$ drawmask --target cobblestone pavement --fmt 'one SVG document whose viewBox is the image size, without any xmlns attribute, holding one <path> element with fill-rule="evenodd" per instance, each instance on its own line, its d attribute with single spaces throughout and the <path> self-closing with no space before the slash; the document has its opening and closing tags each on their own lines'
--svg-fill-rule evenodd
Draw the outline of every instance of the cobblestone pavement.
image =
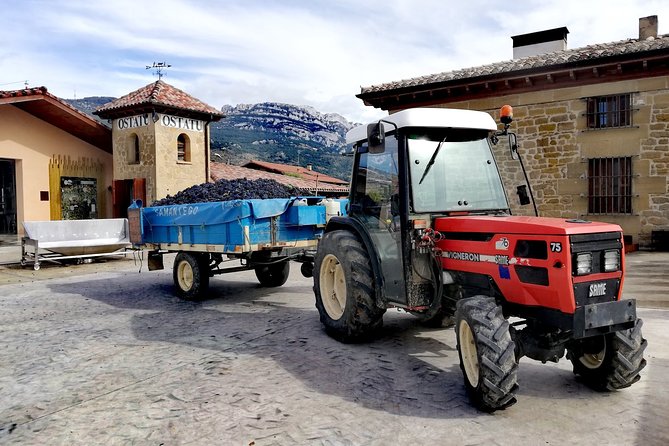
<svg viewBox="0 0 669 446">
<path fill-rule="evenodd" d="M 411 445 L 422 444 L 457 445 L 557 445 L 561 444 L 664 445 L 669 443 L 669 310 L 649 307 L 639 309 L 649 344 L 646 354 L 648 364 L 639 383 L 622 391 L 602 394 L 591 391 L 574 378 L 569 361 L 546 365 L 524 358 L 520 363 L 518 404 L 489 416 L 470 407 L 464 392 L 453 329 L 425 329 L 410 315 L 390 310 L 377 340 L 363 344 L 340 344 L 323 333 L 313 302 L 312 281 L 301 276 L 295 263 L 289 281 L 281 288 L 261 288 L 251 271 L 212 278 L 211 298 L 197 304 L 178 300 L 172 291 L 171 262 L 166 258 L 167 270 L 158 272 L 141 271 L 130 259 L 65 268 L 44 266 L 41 270 L 0 269 L 0 444 L 49 445 L 131 444 L 148 445 L 200 444 L 243 445 Z M 660 264 L 650 275 L 666 276 L 669 268 Z M 650 260 L 635 266 L 630 262 L 631 277 Z M 639 283 L 652 288 L 651 279 L 635 278 Z"/>
</svg>

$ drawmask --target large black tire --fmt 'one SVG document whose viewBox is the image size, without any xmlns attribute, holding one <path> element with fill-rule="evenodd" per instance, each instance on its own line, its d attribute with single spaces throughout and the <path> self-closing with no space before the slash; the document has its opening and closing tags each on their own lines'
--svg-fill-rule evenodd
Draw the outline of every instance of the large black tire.
<svg viewBox="0 0 669 446">
<path fill-rule="evenodd" d="M 467 393 L 473 405 L 482 411 L 491 412 L 508 407 L 516 402 L 515 393 L 517 389 L 517 363 L 514 352 L 515 346 L 510 334 L 508 321 L 503 316 L 501 307 L 491 298 L 484 296 L 477 296 L 457 301 L 455 317 L 456 321 L 455 327 L 460 364 Z"/>
<path fill-rule="evenodd" d="M 319 244 L 314 266 L 314 291 L 316 299 L 316 307 L 320 315 L 320 319 L 329 335 L 343 342 L 353 342 L 362 340 L 382 326 L 382 317 L 386 310 L 375 305 L 375 287 L 369 255 L 360 241 L 350 231 L 336 230 L 325 234 Z"/>
<path fill-rule="evenodd" d="M 202 299 L 206 293 L 209 287 L 209 254 L 183 252 L 179 252 L 175 258 L 173 268 L 173 280 L 177 294 L 181 299 L 194 301 Z"/>
<path fill-rule="evenodd" d="M 642 337 L 641 328 L 643 324 L 642 319 L 637 319 L 635 327 L 625 330 L 584 340 L 569 348 L 567 356 L 572 361 L 574 374 L 580 375 L 586 385 L 598 391 L 612 391 L 628 387 L 640 380 L 640 372 L 646 365 L 646 360 L 642 357 L 648 341 Z"/>
<path fill-rule="evenodd" d="M 267 287 L 275 287 L 282 286 L 288 279 L 290 271 L 290 262 L 287 260 L 281 262 L 258 266 L 255 267 L 255 273 L 258 280 L 261 285 Z"/>
</svg>

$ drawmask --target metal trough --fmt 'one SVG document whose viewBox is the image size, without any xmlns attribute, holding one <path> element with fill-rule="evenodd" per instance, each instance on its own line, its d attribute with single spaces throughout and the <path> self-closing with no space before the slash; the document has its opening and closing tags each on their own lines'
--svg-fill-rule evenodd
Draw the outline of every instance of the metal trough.
<svg viewBox="0 0 669 446">
<path fill-rule="evenodd" d="M 61 260 L 70 259 L 80 259 L 101 256 L 125 255 L 125 250 L 131 246 L 130 244 L 127 218 L 115 219 L 62 220 L 54 221 L 23 221 L 25 235 L 22 239 L 22 253 L 21 264 L 24 265 L 32 263 L 35 270 L 39 269 L 41 261 L 49 261 L 57 263 Z"/>
</svg>

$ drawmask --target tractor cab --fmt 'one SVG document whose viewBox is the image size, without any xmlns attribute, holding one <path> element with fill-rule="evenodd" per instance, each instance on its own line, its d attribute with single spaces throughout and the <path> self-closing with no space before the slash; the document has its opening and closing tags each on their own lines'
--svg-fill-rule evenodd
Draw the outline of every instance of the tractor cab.
<svg viewBox="0 0 669 446">
<path fill-rule="evenodd" d="M 427 311 L 435 299 L 435 275 L 440 274 L 439 262 L 428 248 L 433 219 L 439 216 L 505 214 L 511 212 L 492 149 L 497 127 L 490 115 L 476 111 L 432 108 L 434 109 L 411 109 L 396 113 L 366 127 L 359 127 L 347 132 L 347 142 L 353 144 L 355 155 L 348 215 L 364 228 L 362 237 L 368 237 L 383 285 L 380 291 L 384 300 L 418 314 Z"/>
</svg>

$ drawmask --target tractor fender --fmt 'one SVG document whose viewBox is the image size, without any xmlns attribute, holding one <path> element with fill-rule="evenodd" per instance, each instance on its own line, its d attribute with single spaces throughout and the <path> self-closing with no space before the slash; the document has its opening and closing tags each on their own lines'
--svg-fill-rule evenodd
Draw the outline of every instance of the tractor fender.
<svg viewBox="0 0 669 446">
<path fill-rule="evenodd" d="M 380 308 L 387 308 L 387 301 L 384 290 L 384 278 L 380 266 L 380 262 L 378 252 L 365 227 L 360 222 L 350 217 L 332 216 L 328 222 L 324 232 L 330 232 L 336 230 L 346 230 L 356 235 L 363 244 L 369 256 L 375 285 L 375 304 Z"/>
</svg>

